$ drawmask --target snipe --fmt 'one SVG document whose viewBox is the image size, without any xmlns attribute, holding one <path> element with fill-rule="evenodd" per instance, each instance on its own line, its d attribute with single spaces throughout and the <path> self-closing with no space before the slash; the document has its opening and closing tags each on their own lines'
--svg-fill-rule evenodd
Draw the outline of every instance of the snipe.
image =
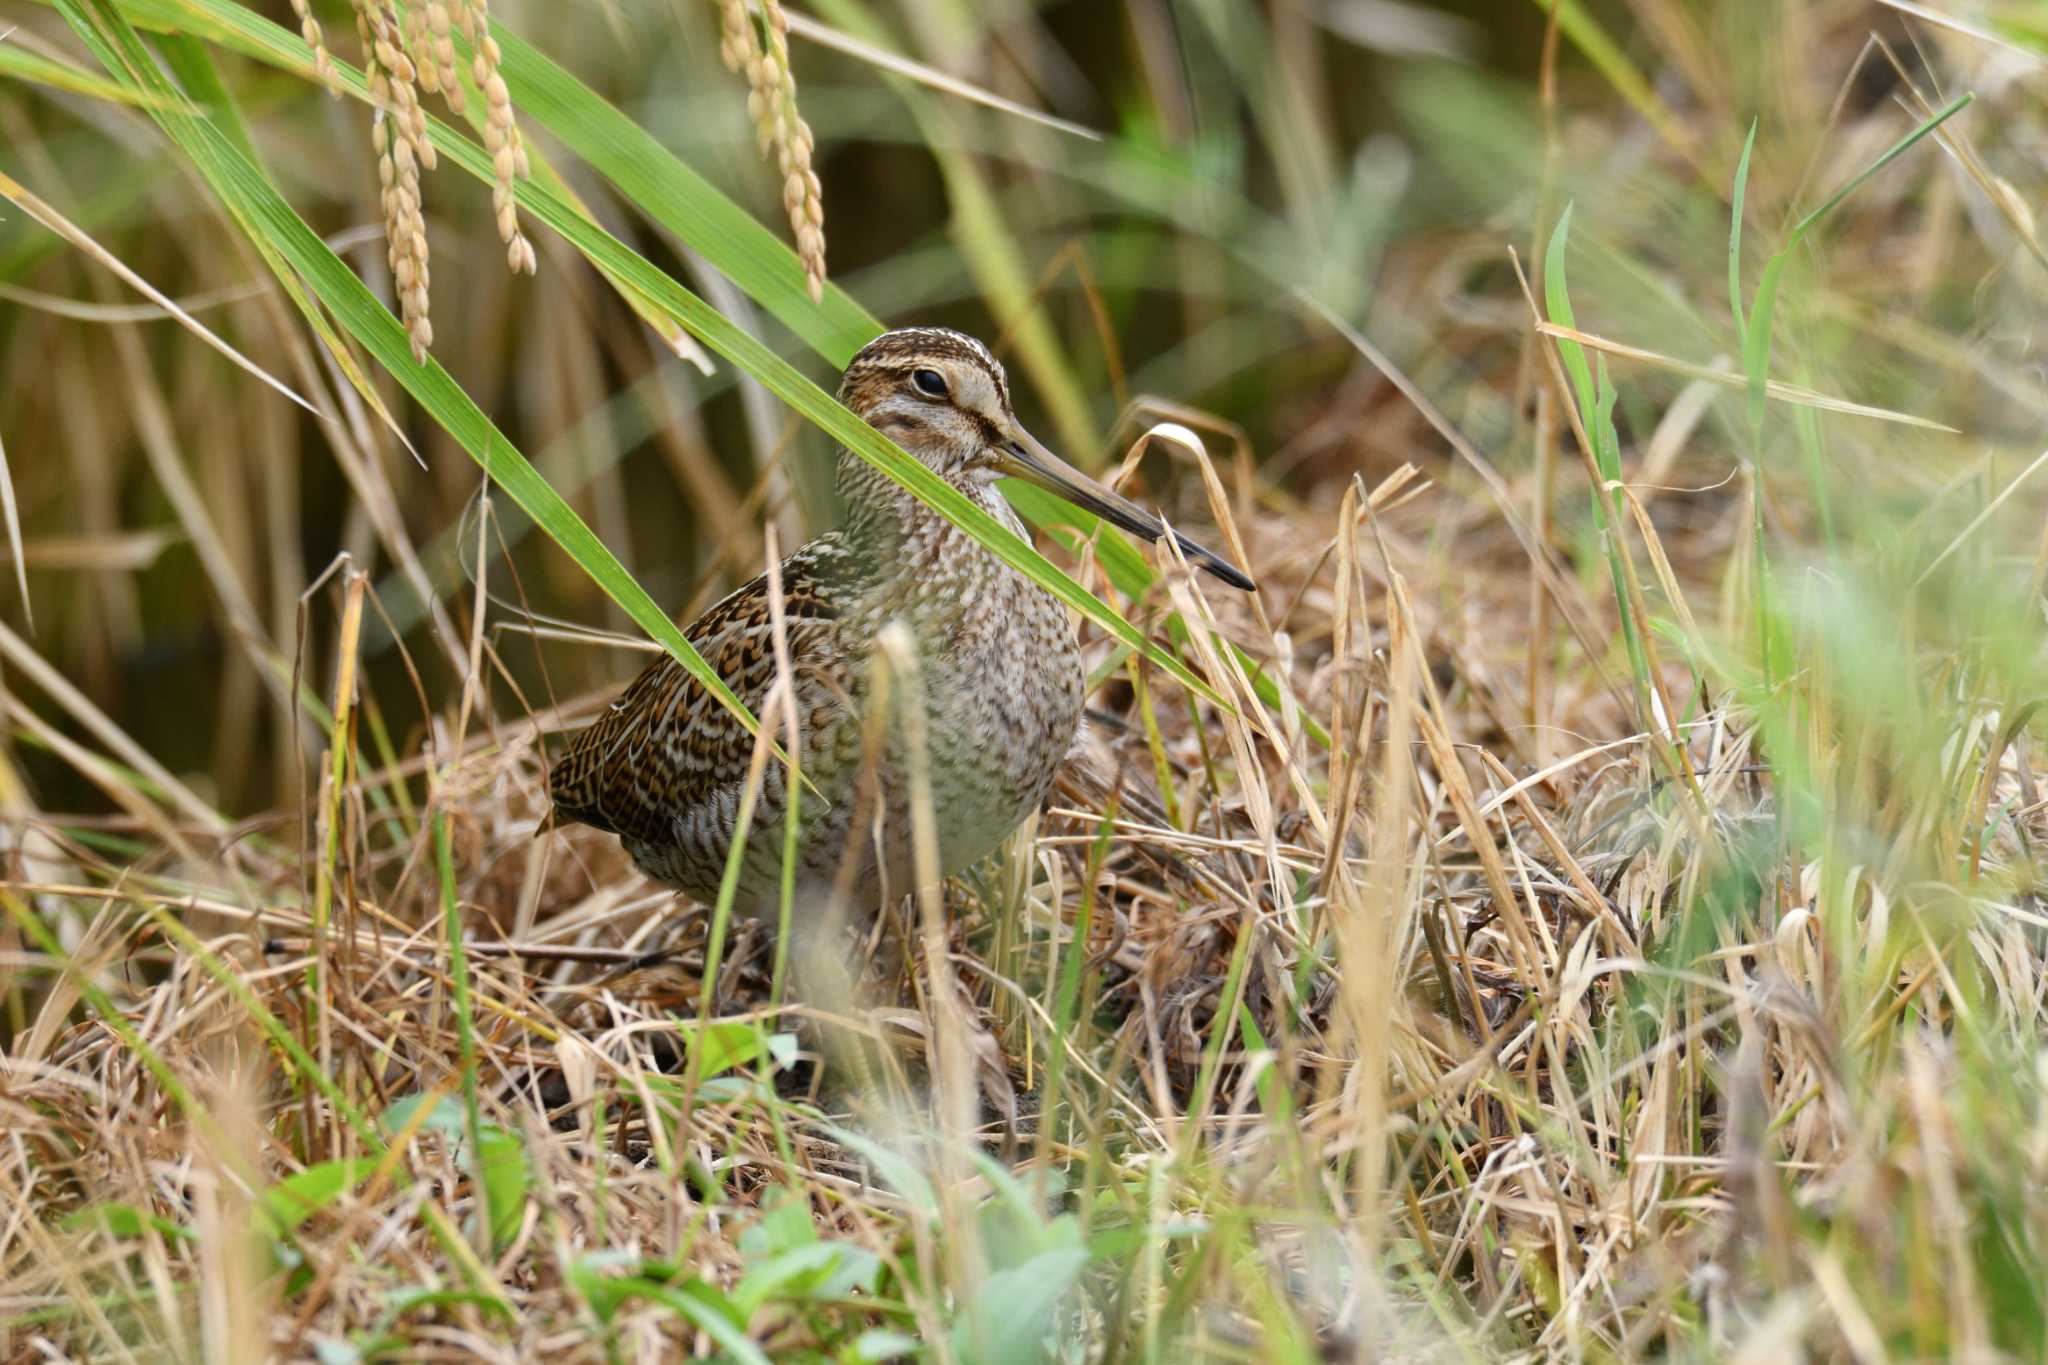
<svg viewBox="0 0 2048 1365">
<path fill-rule="evenodd" d="M 915 640 L 925 709 L 928 765 L 942 872 L 958 872 L 995 848 L 1040 804 L 1075 735 L 1083 706 L 1084 671 L 1067 609 L 862 459 L 843 451 L 836 471 L 847 523 L 799 548 L 779 567 L 804 772 L 825 802 L 806 792 L 799 804 L 799 914 L 817 891 L 850 884 L 856 909 L 872 912 L 879 896 L 913 890 L 912 830 L 904 749 L 897 733 L 876 757 L 863 753 L 871 658 L 885 625 L 900 620 Z M 703 901 L 716 896 L 754 743 L 744 727 L 672 659 L 662 658 L 640 675 L 593 725 L 576 735 L 550 775 L 556 814 L 615 833 L 644 872 Z M 980 341 L 944 328 L 905 328 L 872 340 L 849 362 L 839 399 L 1020 537 L 1027 532 L 995 485 L 1005 475 L 1030 480 L 1150 541 L 1166 533 L 1159 519 L 1069 467 L 1028 434 L 1013 415 L 1004 370 Z M 687 638 L 758 717 L 776 676 L 766 576 L 737 589 L 688 628 Z M 770 762 L 746 848 L 736 904 L 742 914 L 776 913 L 783 855 L 784 768 Z M 1239 589 L 1255 587 L 1241 570 L 1178 535 L 1186 557 Z"/>
</svg>

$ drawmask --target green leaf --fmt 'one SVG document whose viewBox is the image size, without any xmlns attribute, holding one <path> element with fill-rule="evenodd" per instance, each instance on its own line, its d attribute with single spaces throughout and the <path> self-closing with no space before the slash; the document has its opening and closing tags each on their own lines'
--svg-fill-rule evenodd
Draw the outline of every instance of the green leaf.
<svg viewBox="0 0 2048 1365">
<path fill-rule="evenodd" d="M 741 1232 L 738 1243 L 742 1255 L 749 1260 L 772 1256 L 819 1241 L 807 1199 L 794 1192 L 785 1192 L 765 1209 L 755 1223 Z"/>
<path fill-rule="evenodd" d="M 1562 212 L 1547 244 L 1544 267 L 1545 305 L 1552 323 L 1577 330 L 1566 284 L 1565 257 L 1573 204 L 1568 202 Z M 1555 338 L 1559 352 L 1571 381 L 1582 414 L 1590 414 L 1594 405 L 1594 393 L 1591 373 L 1583 348 L 1579 343 L 1562 338 Z"/>
<path fill-rule="evenodd" d="M 1058 1249 L 1039 1254 L 1020 1266 L 992 1273 L 956 1324 L 951 1337 L 955 1357 L 995 1365 L 1033 1365 L 1044 1358 L 1044 1343 L 1052 1328 L 1056 1309 L 1092 1258 L 1086 1249 Z"/>
<path fill-rule="evenodd" d="M 343 1194 L 359 1187 L 373 1173 L 375 1162 L 362 1158 L 344 1158 L 315 1164 L 280 1181 L 263 1194 L 257 1214 L 272 1237 L 283 1237 L 309 1218 L 332 1204 Z"/>
<path fill-rule="evenodd" d="M 1769 258 L 1762 274 L 1751 310 L 1748 329 L 1743 338 L 1742 362 L 1747 381 L 1747 416 L 1753 432 L 1759 430 L 1763 421 L 1773 333 L 1772 322 L 1782 272 L 1789 257 L 1789 251 L 1780 251 Z"/>
<path fill-rule="evenodd" d="M 480 1158 L 474 1170 L 486 1194 L 490 1216 L 492 1246 L 501 1249 L 509 1244 L 519 1231 L 525 1216 L 527 1194 L 531 1185 L 531 1169 L 524 1146 L 518 1137 L 495 1125 L 485 1124 L 480 1139 Z"/>
<path fill-rule="evenodd" d="M 732 1305 L 742 1321 L 751 1320 L 754 1313 L 771 1300 L 793 1301 L 811 1298 L 840 1298 L 860 1288 L 871 1288 L 881 1265 L 874 1253 L 847 1243 L 819 1241 L 750 1263 L 730 1296 Z"/>
<path fill-rule="evenodd" d="M 395 1102 L 380 1115 L 379 1124 L 393 1137 L 408 1130 L 435 1131 L 458 1146 L 462 1168 L 478 1180 L 485 1206 L 489 1208 L 493 1246 L 503 1247 L 516 1234 L 524 1218 L 526 1197 L 531 1185 L 531 1169 L 522 1141 L 515 1135 L 494 1123 L 478 1123 L 478 1155 L 472 1156 L 469 1147 L 470 1119 L 465 1105 L 451 1095 L 410 1095 Z"/>
<path fill-rule="evenodd" d="M 1740 287 L 1740 254 L 1747 179 L 1758 126 L 1757 120 L 1753 118 L 1739 160 L 1732 191 L 1731 221 L 1728 255 L 1728 282 L 1731 312 L 1738 337 L 1745 337 L 1746 329 Z"/>
<path fill-rule="evenodd" d="M 186 108 L 186 101 L 177 97 L 166 98 L 142 94 L 119 83 L 23 50 L 18 43 L 5 41 L 0 35 L 0 78 L 10 77 L 64 91 L 118 103 L 148 107 Z"/>
<path fill-rule="evenodd" d="M 696 1074 L 704 1080 L 746 1065 L 764 1056 L 771 1057 L 780 1068 L 794 1060 L 796 1044 L 795 1035 L 784 1033 L 770 1034 L 756 1022 L 744 1020 L 720 1020 L 701 1027 L 694 1023 L 678 1023 L 678 1029 L 689 1047 L 702 1053 Z"/>
<path fill-rule="evenodd" d="M 567 1280 L 601 1323 L 608 1325 L 619 1307 L 630 1295 L 632 1280 L 613 1277 L 606 1272 L 620 1267 L 639 1264 L 637 1254 L 623 1248 L 609 1248 L 592 1252 L 570 1263 L 566 1271 Z"/>
<path fill-rule="evenodd" d="M 160 1216 L 142 1211 L 130 1204 L 119 1202 L 108 1202 L 91 1206 L 72 1213 L 61 1220 L 60 1226 L 68 1231 L 98 1229 L 119 1240 L 133 1240 L 141 1236 L 144 1227 L 152 1228 L 167 1239 L 190 1242 L 198 1240 L 197 1232 Z"/>
</svg>

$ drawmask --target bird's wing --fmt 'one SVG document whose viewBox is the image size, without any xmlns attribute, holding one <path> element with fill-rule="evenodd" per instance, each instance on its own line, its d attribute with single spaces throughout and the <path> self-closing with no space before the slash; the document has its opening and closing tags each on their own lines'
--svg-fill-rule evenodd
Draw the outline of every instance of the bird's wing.
<svg viewBox="0 0 2048 1365">
<path fill-rule="evenodd" d="M 744 781 L 755 740 L 738 719 L 672 657 L 664 656 L 644 670 L 595 723 L 574 736 L 550 772 L 550 792 L 559 818 L 580 821 L 626 837 L 655 843 L 666 839 L 677 817 Z M 832 534 L 805 545 L 782 564 L 784 614 L 793 673 L 820 686 L 802 691 L 848 696 L 854 664 L 842 646 L 834 591 L 845 582 L 844 550 Z M 684 633 L 709 665 L 760 720 L 773 724 L 761 711 L 776 674 L 768 587 L 765 575 L 741 587 L 707 611 Z"/>
</svg>

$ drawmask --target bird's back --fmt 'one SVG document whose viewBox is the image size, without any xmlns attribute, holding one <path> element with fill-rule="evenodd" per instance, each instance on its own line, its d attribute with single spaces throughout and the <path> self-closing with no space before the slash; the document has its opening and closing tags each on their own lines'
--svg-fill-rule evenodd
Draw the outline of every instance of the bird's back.
<svg viewBox="0 0 2048 1365">
<path fill-rule="evenodd" d="M 643 671 L 594 723 L 574 736 L 550 770 L 550 793 L 558 820 L 584 823 L 620 836 L 644 868 L 700 895 L 704 881 L 682 864 L 721 863 L 754 747 L 754 737 L 730 711 L 674 658 L 663 656 Z M 783 615 L 799 712 L 808 747 L 834 729 L 854 678 L 838 624 L 845 599 L 858 591 L 859 568 L 834 532 L 806 544 L 781 565 Z M 776 676 L 771 606 L 766 575 L 739 588 L 688 627 L 686 638 L 739 699 L 759 718 Z M 763 806 L 780 802 L 781 765 L 771 763 L 764 775 Z"/>
</svg>

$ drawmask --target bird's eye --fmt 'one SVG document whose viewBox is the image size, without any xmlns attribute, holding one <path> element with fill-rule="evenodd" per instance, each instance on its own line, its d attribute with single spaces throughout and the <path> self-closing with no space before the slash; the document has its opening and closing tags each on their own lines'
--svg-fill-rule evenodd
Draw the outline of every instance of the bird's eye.
<svg viewBox="0 0 2048 1365">
<path fill-rule="evenodd" d="M 946 381 L 939 372 L 929 369 L 917 369 L 913 375 L 913 382 L 920 391 L 929 397 L 938 398 L 946 398 L 948 391 Z"/>
</svg>

